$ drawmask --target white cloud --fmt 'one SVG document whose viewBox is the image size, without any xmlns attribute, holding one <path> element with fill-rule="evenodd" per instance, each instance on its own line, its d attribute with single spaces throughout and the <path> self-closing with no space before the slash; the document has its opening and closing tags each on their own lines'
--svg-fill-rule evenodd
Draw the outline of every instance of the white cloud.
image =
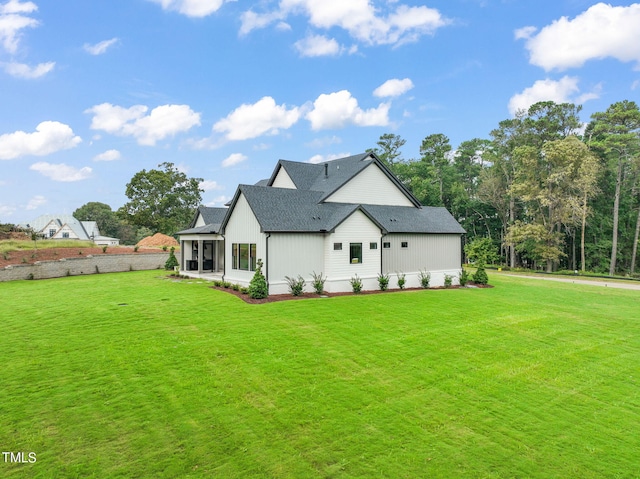
<svg viewBox="0 0 640 479">
<path fill-rule="evenodd" d="M 337 153 L 339 154 L 322 155 L 320 154 L 312 156 L 307 162 L 309 163 L 316 164 L 350 156 L 350 153 Z"/>
<path fill-rule="evenodd" d="M 557 103 L 563 103 L 567 102 L 580 104 L 591 99 L 599 98 L 600 85 L 596 86 L 593 91 L 577 96 L 580 92 L 578 85 L 579 79 L 576 77 L 565 76 L 557 81 L 548 79 L 536 81 L 533 86 L 527 88 L 522 92 L 515 95 L 510 99 L 508 107 L 511 114 L 514 115 L 521 110 L 526 110 L 535 103 L 542 101 L 553 101 Z"/>
<path fill-rule="evenodd" d="M 222 195 L 215 198 L 211 201 L 207 203 L 206 202 L 206 206 L 212 207 L 217 206 L 223 206 L 230 201 L 231 201 L 232 197 L 223 195 Z"/>
<path fill-rule="evenodd" d="M 332 38 L 328 38 L 322 35 L 310 35 L 294 43 L 295 49 L 299 52 L 302 57 L 335 56 L 338 55 L 342 52 L 342 48 L 336 40 Z"/>
<path fill-rule="evenodd" d="M 248 157 L 240 153 L 234 153 L 232 154 L 222 161 L 222 167 L 226 168 L 227 167 L 234 166 L 248 159 Z"/>
<path fill-rule="evenodd" d="M 298 107 L 287 109 L 286 105 L 277 105 L 272 97 L 266 96 L 254 104 L 243 104 L 228 115 L 214 124 L 213 130 L 220 133 L 224 133 L 227 140 L 244 140 L 258 137 L 265 134 L 277 134 L 282 129 L 288 129 L 298 121 L 301 113 Z"/>
<path fill-rule="evenodd" d="M 25 15 L 33 12 L 37 10 L 37 6 L 31 2 L 22 2 L 18 0 L 11 0 L 4 4 L 0 5 L 0 42 L 5 50 L 10 53 L 16 53 L 19 45 L 20 31 L 26 28 L 32 28 L 39 25 L 38 21 Z"/>
<path fill-rule="evenodd" d="M 223 0 L 149 0 L 155 3 L 160 4 L 164 10 L 176 11 L 190 17 L 205 17 L 219 10 L 225 1 Z"/>
<path fill-rule="evenodd" d="M 114 149 L 111 149 L 97 155 L 93 158 L 93 161 L 113 161 L 118 160 L 121 158 L 121 154 L 118 150 Z"/>
<path fill-rule="evenodd" d="M 370 0 L 342 0 L 338 3 L 320 0 L 280 0 L 278 10 L 261 14 L 250 11 L 245 12 L 242 17 L 241 34 L 246 34 L 254 29 L 263 28 L 274 22 L 284 20 L 290 15 L 300 14 L 308 17 L 310 24 L 316 28 L 328 30 L 335 27 L 343 28 L 355 39 L 369 45 L 398 44 L 414 41 L 426 34 L 433 34 L 438 29 L 450 23 L 448 19 L 442 16 L 439 11 L 425 6 L 411 7 L 390 2 L 389 5 L 395 6 L 395 10 L 386 12 L 386 16 L 380 14 L 380 9 L 376 8 Z"/>
<path fill-rule="evenodd" d="M 119 40 L 116 36 L 114 38 L 100 42 L 96 44 L 90 45 L 92 44 L 84 44 L 83 49 L 92 55 L 100 55 L 104 53 L 112 46 L 116 44 Z"/>
<path fill-rule="evenodd" d="M 406 78 L 401 80 L 397 79 L 390 79 L 374 90 L 373 94 L 377 97 L 396 97 L 401 95 L 412 89 L 414 86 L 413 82 L 408 78 Z"/>
<path fill-rule="evenodd" d="M 21 131 L 0 135 L 0 160 L 12 159 L 27 155 L 44 156 L 59 151 L 76 147 L 82 141 L 79 136 L 75 136 L 71 128 L 67 125 L 54 121 L 46 121 L 40 123 L 36 128 L 36 132 L 28 133 Z"/>
<path fill-rule="evenodd" d="M 11 216 L 16 210 L 16 208 L 12 206 L 0 204 L 0 217 L 5 216 Z"/>
<path fill-rule="evenodd" d="M 632 91 L 638 89 L 636 88 L 640 87 L 640 80 L 636 80 L 632 83 L 631 88 Z"/>
<path fill-rule="evenodd" d="M 534 37 L 531 30 L 528 37 L 520 36 L 527 39 L 526 47 L 530 54 L 530 63 L 541 67 L 547 71 L 555 69 L 559 70 L 580 67 L 589 60 L 611 57 L 623 62 L 635 62 L 640 65 L 640 3 L 617 7 L 599 2 L 571 20 L 566 17 L 562 17 L 542 29 Z"/>
<path fill-rule="evenodd" d="M 215 181 L 211 180 L 205 180 L 201 182 L 200 181 L 199 187 L 206 192 L 207 191 L 225 189 Z"/>
<path fill-rule="evenodd" d="M 141 105 L 135 105 L 129 108 L 125 108 L 107 103 L 103 103 L 85 111 L 94 115 L 92 119 L 91 128 L 95 130 L 101 130 L 120 136 L 134 136 L 140 145 L 154 146 L 156 142 L 181 132 L 187 131 L 194 126 L 200 125 L 200 114 L 195 112 L 187 105 L 164 105 L 156 107 L 147 115 L 148 107 Z"/>
<path fill-rule="evenodd" d="M 89 178 L 92 172 L 92 168 L 86 167 L 79 169 L 69 166 L 63 163 L 61 164 L 53 164 L 46 162 L 39 162 L 30 166 L 30 169 L 38 172 L 54 181 L 63 182 L 71 182 L 80 181 Z"/>
<path fill-rule="evenodd" d="M 40 63 L 34 67 L 25 64 L 13 62 L 2 63 L 5 72 L 14 77 L 29 79 L 33 79 L 41 77 L 53 70 L 55 66 L 55 62 Z"/>
<path fill-rule="evenodd" d="M 533 34 L 537 31 L 537 28 L 533 26 L 527 26 L 522 28 L 514 30 L 514 37 L 516 40 L 523 39 L 527 39 L 531 38 Z"/>
<path fill-rule="evenodd" d="M 26 206 L 27 211 L 28 210 L 32 210 L 36 209 L 41 206 L 48 203 L 47 199 L 43 196 L 41 195 L 37 195 L 32 198 L 31 198 Z"/>
<path fill-rule="evenodd" d="M 313 109 L 307 113 L 306 119 L 310 121 L 313 130 L 318 130 L 334 128 L 340 128 L 348 125 L 365 126 L 387 126 L 389 122 L 388 114 L 390 106 L 390 103 L 382 103 L 378 107 L 367 110 L 362 110 L 358 105 L 357 99 L 352 96 L 350 92 L 346 90 L 341 91 L 328 94 L 322 94 L 313 102 Z"/>
</svg>

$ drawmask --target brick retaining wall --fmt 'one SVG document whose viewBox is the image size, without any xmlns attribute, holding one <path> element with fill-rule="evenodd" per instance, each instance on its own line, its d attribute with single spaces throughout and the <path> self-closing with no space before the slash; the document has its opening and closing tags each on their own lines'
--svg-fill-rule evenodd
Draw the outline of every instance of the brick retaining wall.
<svg viewBox="0 0 640 479">
<path fill-rule="evenodd" d="M 94 256 L 90 255 L 83 257 L 62 259 L 54 261 L 44 261 L 31 264 L 24 264 L 8 266 L 0 269 L 0 282 L 6 281 L 32 279 L 45 279 L 61 277 L 101 273 L 120 272 L 140 270 L 162 269 L 169 256 L 169 252 L 158 252 L 160 253 L 128 254 L 103 254 Z"/>
</svg>

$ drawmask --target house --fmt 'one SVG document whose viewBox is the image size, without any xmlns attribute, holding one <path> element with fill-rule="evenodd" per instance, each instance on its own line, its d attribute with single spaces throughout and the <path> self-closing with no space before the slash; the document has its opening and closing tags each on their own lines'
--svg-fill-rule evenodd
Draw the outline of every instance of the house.
<svg viewBox="0 0 640 479">
<path fill-rule="evenodd" d="M 30 223 L 18 226 L 24 229 L 31 229 L 45 239 L 70 239 L 92 241 L 98 245 L 115 246 L 119 245 L 119 239 L 102 236 L 95 221 L 80 221 L 71 215 L 41 215 Z"/>
<path fill-rule="evenodd" d="M 199 207 L 189 228 L 179 233 L 181 245 L 180 271 L 185 275 L 224 280 L 246 286 L 253 277 L 258 258 L 263 261 L 270 294 L 288 293 L 287 277 L 303 276 L 310 284 L 314 272 L 326 276 L 325 288 L 327 292 L 351 291 L 350 279 L 357 275 L 362 281 L 364 290 L 377 290 L 379 274 L 390 274 L 390 287 L 395 287 L 398 273 L 406 276 L 406 287 L 420 287 L 420 272 L 430 273 L 432 286 L 444 285 L 445 275 L 453 276 L 455 284 L 461 271 L 461 236 L 465 231 L 445 208 L 423 206 L 373 153 L 365 153 L 319 164 L 304 163 L 279 160 L 269 180 L 263 180 L 254 185 L 240 185 L 227 208 Z"/>
</svg>

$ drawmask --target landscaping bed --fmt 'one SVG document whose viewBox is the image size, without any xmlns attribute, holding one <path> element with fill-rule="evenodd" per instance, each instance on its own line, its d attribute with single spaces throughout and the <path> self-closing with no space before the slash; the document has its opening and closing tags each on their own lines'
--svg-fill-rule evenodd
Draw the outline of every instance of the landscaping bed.
<svg viewBox="0 0 640 479">
<path fill-rule="evenodd" d="M 39 261 L 53 261 L 65 258 L 73 258 L 91 255 L 95 256 L 105 254 L 139 254 L 158 253 L 161 249 L 152 247 L 140 248 L 136 251 L 133 246 L 108 246 L 105 253 L 102 246 L 93 246 L 91 247 L 85 247 L 71 248 L 67 247 L 61 248 L 41 248 L 34 250 L 17 250 L 7 252 L 0 256 L 0 269 L 9 265 L 28 264 L 32 264 Z"/>
</svg>

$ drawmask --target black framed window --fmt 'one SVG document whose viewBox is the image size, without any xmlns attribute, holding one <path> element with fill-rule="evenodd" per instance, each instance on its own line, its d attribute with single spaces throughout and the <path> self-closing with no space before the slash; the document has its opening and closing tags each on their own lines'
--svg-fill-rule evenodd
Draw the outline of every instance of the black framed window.
<svg viewBox="0 0 640 479">
<path fill-rule="evenodd" d="M 408 248 L 408 242 L 404 241 L 402 242 L 401 243 L 401 247 L 404 248 Z"/>
<path fill-rule="evenodd" d="M 373 250 L 377 249 L 378 247 L 378 246 L 377 242 L 371 242 L 370 245 L 370 249 Z"/>
<path fill-rule="evenodd" d="M 232 269 L 236 269 L 248 271 L 255 271 L 256 267 L 256 244 L 236 243 L 232 243 Z"/>
<path fill-rule="evenodd" d="M 334 251 L 341 251 L 342 249 L 342 243 L 334 243 L 333 246 Z"/>
<path fill-rule="evenodd" d="M 350 243 L 350 263 L 355 264 L 363 263 L 362 262 L 362 243 Z"/>
<path fill-rule="evenodd" d="M 385 249 L 389 249 L 391 247 L 391 243 L 389 242 L 383 242 L 383 248 Z"/>
</svg>

